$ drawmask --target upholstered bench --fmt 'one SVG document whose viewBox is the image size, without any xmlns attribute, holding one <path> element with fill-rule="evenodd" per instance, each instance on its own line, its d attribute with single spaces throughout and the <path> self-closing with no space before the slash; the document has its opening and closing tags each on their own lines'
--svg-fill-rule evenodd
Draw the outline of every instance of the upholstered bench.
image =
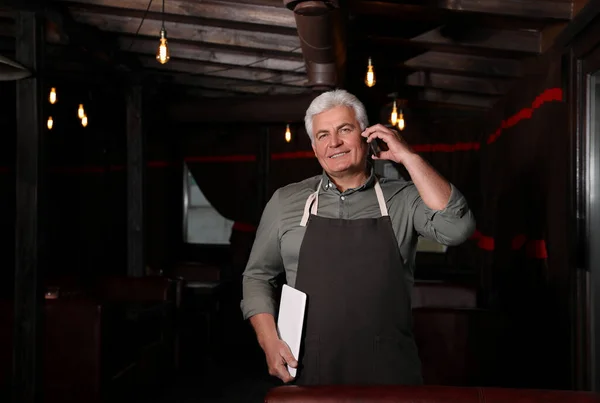
<svg viewBox="0 0 600 403">
<path fill-rule="evenodd" d="M 473 388 L 438 386 L 320 386 L 316 387 L 282 386 L 271 390 L 265 398 L 265 403 L 409 403 L 600 403 L 600 395 L 584 392 L 489 388 Z"/>
</svg>

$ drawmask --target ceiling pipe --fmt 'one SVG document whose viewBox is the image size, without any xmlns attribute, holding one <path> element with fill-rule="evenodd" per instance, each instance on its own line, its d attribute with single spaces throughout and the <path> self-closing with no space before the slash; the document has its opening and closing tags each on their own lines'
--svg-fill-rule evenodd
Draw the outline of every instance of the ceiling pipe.
<svg viewBox="0 0 600 403">
<path fill-rule="evenodd" d="M 284 5 L 294 12 L 297 28 L 305 61 L 308 80 L 308 85 L 315 90 L 326 90 L 343 86 L 345 66 L 346 62 L 345 29 L 343 22 L 342 12 L 339 6 L 338 0 L 322 1 L 294 0 L 283 0 Z"/>
</svg>

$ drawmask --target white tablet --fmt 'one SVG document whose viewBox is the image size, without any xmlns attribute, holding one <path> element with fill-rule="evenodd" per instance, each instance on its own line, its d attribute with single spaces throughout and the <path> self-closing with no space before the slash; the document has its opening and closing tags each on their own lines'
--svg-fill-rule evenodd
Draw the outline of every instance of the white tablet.
<svg viewBox="0 0 600 403">
<path fill-rule="evenodd" d="M 306 303 L 306 294 L 287 285 L 283 285 L 281 296 L 277 326 L 280 338 L 288 344 L 294 357 L 299 361 L 299 356 Z M 296 376 L 296 369 L 288 366 L 289 373 L 294 377 Z"/>
</svg>

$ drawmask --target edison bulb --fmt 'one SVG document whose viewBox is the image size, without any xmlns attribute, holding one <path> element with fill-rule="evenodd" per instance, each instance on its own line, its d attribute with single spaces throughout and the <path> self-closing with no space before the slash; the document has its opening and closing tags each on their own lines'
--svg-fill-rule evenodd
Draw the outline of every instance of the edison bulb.
<svg viewBox="0 0 600 403">
<path fill-rule="evenodd" d="M 291 140 L 291 132 L 288 124 L 286 127 L 285 138 L 286 142 L 288 142 L 288 144 Z"/>
<path fill-rule="evenodd" d="M 83 119 L 85 115 L 85 113 L 84 109 L 83 104 L 79 104 L 78 113 L 78 115 L 79 119 Z"/>
<path fill-rule="evenodd" d="M 50 131 L 53 127 L 53 120 L 52 116 L 50 116 L 47 121 L 47 126 Z"/>
<path fill-rule="evenodd" d="M 392 125 L 396 125 L 398 118 L 398 114 L 397 110 L 396 101 L 394 101 L 393 106 L 393 108 L 391 114 L 391 119 L 390 117 L 391 123 Z"/>
<path fill-rule="evenodd" d="M 404 130 L 405 126 L 405 122 L 404 120 L 403 113 L 400 113 L 400 115 L 398 121 L 398 127 L 400 131 Z"/>
<path fill-rule="evenodd" d="M 49 101 L 51 104 L 55 104 L 57 100 L 56 88 L 52 87 L 49 96 Z"/>
<path fill-rule="evenodd" d="M 160 43 L 157 51 L 156 58 L 159 62 L 159 63 L 163 64 L 167 63 L 170 58 L 170 54 L 167 41 L 166 34 L 166 30 L 162 27 L 160 34 Z"/>
<path fill-rule="evenodd" d="M 84 115 L 82 119 L 81 118 L 81 123 L 83 127 L 87 127 L 88 123 L 88 120 L 87 115 Z"/>
<path fill-rule="evenodd" d="M 368 87 L 372 87 L 375 85 L 376 81 L 372 63 L 371 58 L 369 58 L 368 61 L 368 66 L 366 75 L 365 79 L 365 83 Z"/>
</svg>

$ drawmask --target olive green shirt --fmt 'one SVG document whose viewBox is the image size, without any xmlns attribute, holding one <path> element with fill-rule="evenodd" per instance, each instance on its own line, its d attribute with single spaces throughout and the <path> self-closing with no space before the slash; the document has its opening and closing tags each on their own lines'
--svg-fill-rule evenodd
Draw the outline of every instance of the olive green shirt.
<svg viewBox="0 0 600 403">
<path fill-rule="evenodd" d="M 274 278 L 285 270 L 287 284 L 294 288 L 297 273 L 299 253 L 306 228 L 300 225 L 307 198 L 316 191 L 319 181 L 323 179 L 319 195 L 317 215 L 328 218 L 347 219 L 375 218 L 382 217 L 374 188 L 375 177 L 373 173 L 362 187 L 340 192 L 324 172 L 322 176 L 316 176 L 278 189 L 265 207 L 247 265 L 243 275 L 243 299 L 240 305 L 245 319 L 260 313 L 269 313 L 275 315 L 278 302 L 274 300 Z M 414 281 L 414 270 L 417 240 L 420 235 L 446 245 L 456 245 L 465 241 L 474 232 L 475 220 L 463 195 L 452 185 L 449 201 L 443 210 L 433 210 L 426 206 L 413 183 L 402 179 L 380 178 L 380 183 L 398 245 L 404 264 L 405 276 L 411 287 Z"/>
</svg>

